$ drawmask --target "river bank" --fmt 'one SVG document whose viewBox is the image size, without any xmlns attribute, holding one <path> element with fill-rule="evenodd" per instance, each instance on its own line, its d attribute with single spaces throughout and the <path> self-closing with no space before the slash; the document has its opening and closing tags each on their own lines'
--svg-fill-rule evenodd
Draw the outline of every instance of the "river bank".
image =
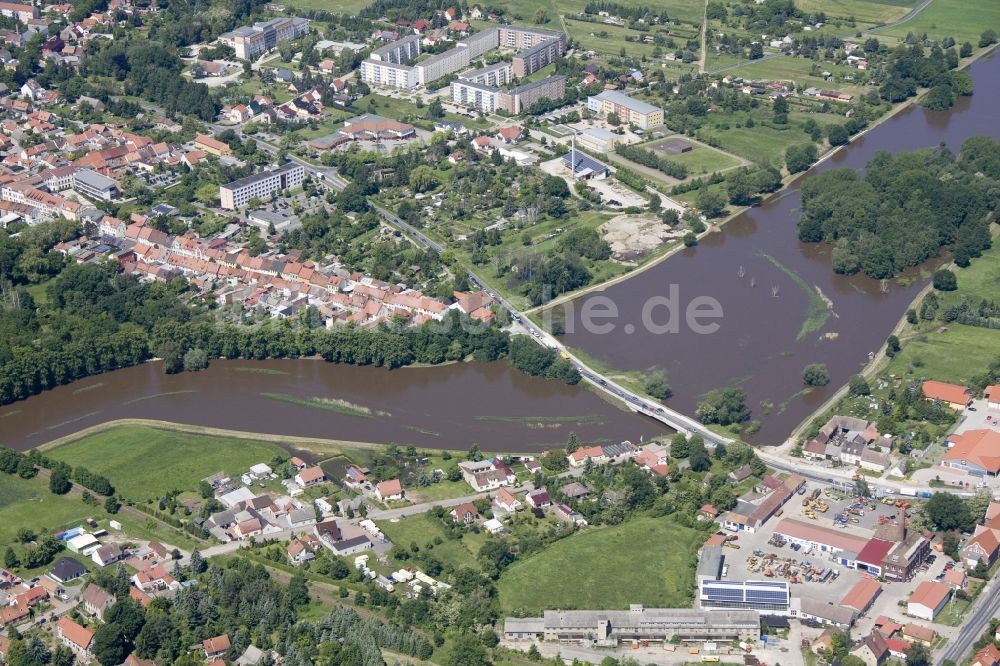
<svg viewBox="0 0 1000 666">
<path fill-rule="evenodd" d="M 783 189 L 759 205 L 727 220 L 696 247 L 676 251 L 671 257 L 602 289 L 600 296 L 577 297 L 563 306 L 567 332 L 561 342 L 622 373 L 663 371 L 675 394 L 664 404 L 682 413 L 693 414 L 704 393 L 723 387 L 742 387 L 747 393 L 747 404 L 762 427 L 752 443 L 778 445 L 869 361 L 869 352 L 875 355 L 912 300 L 917 296 L 940 261 L 932 261 L 893 280 L 876 281 L 861 275 L 844 276 L 832 272 L 830 245 L 800 243 L 796 231 L 803 178 L 800 173 Z M 949 111 L 931 111 L 910 101 L 813 167 L 805 176 L 836 168 L 861 169 L 880 150 L 898 152 L 934 146 L 942 141 L 955 151 L 967 137 L 979 134 L 998 137 L 994 111 L 1000 100 L 995 81 L 1000 79 L 1000 58 L 979 58 L 970 63 L 977 94 L 960 99 Z M 703 298 L 714 299 L 723 313 L 717 330 L 704 335 L 685 326 L 684 307 Z M 589 331 L 581 316 L 591 297 L 615 304 L 615 328 Z M 660 323 L 668 317 L 666 309 L 649 309 L 675 290 L 679 295 L 675 314 L 680 316 L 679 328 L 662 333 L 647 325 L 651 310 Z M 823 363 L 830 369 L 830 385 L 803 391 L 801 370 L 810 363 Z M 814 313 L 817 296 L 824 302 L 824 322 Z"/>
<path fill-rule="evenodd" d="M 296 441 L 304 447 L 379 445 L 389 443 L 428 449 L 468 450 L 473 444 L 497 452 L 541 451 L 564 444 L 572 432 L 584 441 L 635 441 L 671 432 L 651 419 L 634 418 L 631 412 L 612 405 L 583 387 L 525 375 L 503 362 L 483 363 L 469 362 L 407 370 L 333 364 L 313 359 L 250 361 L 216 359 L 203 371 L 165 375 L 155 362 L 93 376 L 0 408 L 0 427 L 4 445 L 23 450 L 79 437 L 78 432 L 124 421 L 176 423 L 205 432 L 262 434 L 272 441 Z"/>
<path fill-rule="evenodd" d="M 812 413 L 807 416 L 792 432 L 781 448 L 794 447 L 815 420 L 833 415 L 832 411 L 847 395 L 849 386 L 846 384 L 839 387 L 836 393 Z M 858 374 L 870 382 L 881 372 L 889 366 L 892 359 L 887 356 L 884 344 L 878 352 Z M 902 344 L 924 334 L 908 323 L 904 313 L 887 336 L 895 334 Z M 933 284 L 928 283 L 912 300 L 907 309 L 919 310 L 920 304 L 927 295 L 934 291 Z M 952 262 L 941 267 L 957 273 L 958 280 L 962 280 L 962 274 L 976 263 L 971 264 L 968 268 L 960 268 Z M 1000 241 L 1000 225 L 993 223 L 991 230 L 994 246 Z"/>
<path fill-rule="evenodd" d="M 683 245 L 679 245 L 662 254 L 652 256 L 649 260 L 622 274 L 596 284 L 586 286 L 578 290 L 560 295 L 552 300 L 523 311 L 539 324 L 543 323 L 534 314 L 565 304 L 590 294 L 600 292 L 637 276 L 655 267 L 680 252 L 686 249 Z M 849 147 L 851 143 L 863 137 L 894 117 L 920 103 L 927 93 L 928 89 L 921 89 L 916 96 L 908 99 L 892 108 L 867 127 L 851 137 L 848 144 L 828 148 L 817 160 L 813 167 L 806 171 L 783 176 L 781 188 L 761 199 L 757 206 L 766 204 L 769 200 L 782 196 L 789 187 L 812 173 L 814 169 Z M 708 224 L 706 230 L 697 235 L 699 242 L 708 235 L 721 231 L 728 223 L 756 206 L 736 206 L 730 208 L 726 216 Z M 993 49 L 987 47 L 962 60 L 958 69 L 965 70 L 982 58 L 992 53 Z M 745 158 L 740 158 L 743 163 L 726 171 L 747 165 Z M 693 143 L 702 143 L 693 139 L 688 139 Z"/>
</svg>

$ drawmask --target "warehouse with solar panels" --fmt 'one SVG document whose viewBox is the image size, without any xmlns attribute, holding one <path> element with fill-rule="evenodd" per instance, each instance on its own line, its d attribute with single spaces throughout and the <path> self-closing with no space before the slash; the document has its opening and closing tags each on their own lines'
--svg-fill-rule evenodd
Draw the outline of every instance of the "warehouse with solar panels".
<svg viewBox="0 0 1000 666">
<path fill-rule="evenodd" d="M 789 583 L 785 581 L 747 581 L 702 579 L 699 583 L 699 599 L 702 609 L 751 609 L 773 614 L 786 614 L 790 612 L 790 594 Z"/>
</svg>

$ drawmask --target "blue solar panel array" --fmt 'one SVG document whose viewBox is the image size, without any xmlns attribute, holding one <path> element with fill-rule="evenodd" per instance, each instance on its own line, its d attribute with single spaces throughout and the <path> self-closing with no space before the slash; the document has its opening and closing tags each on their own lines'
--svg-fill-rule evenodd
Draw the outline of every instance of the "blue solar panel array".
<svg viewBox="0 0 1000 666">
<path fill-rule="evenodd" d="M 574 173 L 578 173 L 588 168 L 595 172 L 601 172 L 606 171 L 608 167 L 602 163 L 586 154 L 580 150 L 567 152 L 562 158 L 563 162 L 566 167 L 570 167 L 572 161 L 576 163 L 573 169 Z"/>
<path fill-rule="evenodd" d="M 754 608 L 771 609 L 784 608 L 789 605 L 789 589 L 788 584 L 783 582 L 758 581 L 713 581 L 707 580 L 702 582 L 701 598 L 703 606 L 718 606 L 736 608 Z"/>
</svg>

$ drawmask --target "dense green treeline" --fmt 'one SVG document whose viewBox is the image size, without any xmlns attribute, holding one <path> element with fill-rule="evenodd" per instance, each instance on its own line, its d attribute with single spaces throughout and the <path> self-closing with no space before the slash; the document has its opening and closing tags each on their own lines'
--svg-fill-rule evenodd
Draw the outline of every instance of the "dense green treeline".
<svg viewBox="0 0 1000 666">
<path fill-rule="evenodd" d="M 204 360 L 213 358 L 246 359 L 287 358 L 318 356 L 330 362 L 395 368 L 415 363 L 433 364 L 472 357 L 485 362 L 508 357 L 509 335 L 498 328 L 472 321 L 459 311 L 449 311 L 442 320 L 414 327 L 399 320 L 370 330 L 347 324 L 327 329 L 312 308 L 305 309 L 299 319 L 253 324 L 221 324 L 214 314 L 215 305 L 192 294 L 186 281 L 179 277 L 167 284 L 140 282 L 136 277 L 122 273 L 116 264 L 69 264 L 46 285 L 44 302 L 37 303 L 24 286 L 32 281 L 25 272 L 16 270 L 32 247 L 19 242 L 5 244 L 0 233 L 0 268 L 6 267 L 0 321 L 0 404 L 6 404 L 84 377 L 141 363 L 155 356 L 162 358 L 166 372 L 177 372 L 187 364 L 189 351 Z M 564 362 L 548 357 L 527 363 L 512 362 L 526 372 L 576 384 L 580 376 Z"/>
<path fill-rule="evenodd" d="M 891 154 L 881 151 L 867 163 L 864 177 L 850 169 L 831 170 L 806 181 L 802 187 L 802 212 L 798 225 L 799 239 L 806 242 L 825 242 L 834 244 L 833 259 L 834 270 L 848 275 L 860 271 L 873 278 L 887 278 L 938 255 L 941 247 L 950 247 L 956 264 L 964 266 L 990 246 L 988 215 L 995 211 L 1000 199 L 1000 144 L 990 137 L 973 137 L 965 141 L 957 157 L 946 148 Z"/>
</svg>

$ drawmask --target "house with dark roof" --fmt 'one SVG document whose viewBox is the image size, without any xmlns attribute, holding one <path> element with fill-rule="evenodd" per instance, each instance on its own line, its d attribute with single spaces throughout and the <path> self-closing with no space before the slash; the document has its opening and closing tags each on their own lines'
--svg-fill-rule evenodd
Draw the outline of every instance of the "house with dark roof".
<svg viewBox="0 0 1000 666">
<path fill-rule="evenodd" d="M 552 502 L 549 493 L 543 489 L 527 492 L 526 499 L 527 504 L 533 508 L 543 508 L 551 506 Z"/>
<path fill-rule="evenodd" d="M 66 583 L 81 577 L 86 573 L 86 568 L 78 560 L 68 557 L 63 557 L 58 560 L 49 574 L 49 576 L 58 582 L 62 583 Z"/>
</svg>

